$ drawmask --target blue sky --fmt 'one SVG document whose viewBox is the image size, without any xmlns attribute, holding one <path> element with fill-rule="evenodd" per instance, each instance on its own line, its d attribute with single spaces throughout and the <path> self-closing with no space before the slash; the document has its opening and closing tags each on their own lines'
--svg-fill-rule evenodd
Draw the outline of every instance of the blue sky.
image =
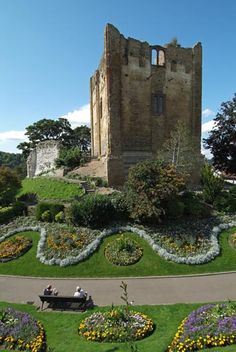
<svg viewBox="0 0 236 352">
<path fill-rule="evenodd" d="M 125 37 L 133 37 L 150 43 L 163 45 L 176 36 L 183 47 L 191 47 L 200 40 L 203 46 L 203 97 L 202 101 L 203 119 L 203 132 L 212 126 L 211 122 L 223 101 L 231 100 L 236 90 L 236 73 L 235 64 L 236 50 L 235 43 L 236 23 L 235 19 L 236 1 L 232 0 L 171 0 L 167 1 L 153 0 L 146 1 L 130 0 L 92 0 L 0 0 L 0 150 L 14 152 L 17 144 L 23 140 L 25 127 L 43 118 L 52 118 L 67 117 L 74 127 L 80 124 L 89 122 L 89 79 L 98 66 L 103 50 L 103 34 L 106 23 L 113 23 Z"/>
</svg>

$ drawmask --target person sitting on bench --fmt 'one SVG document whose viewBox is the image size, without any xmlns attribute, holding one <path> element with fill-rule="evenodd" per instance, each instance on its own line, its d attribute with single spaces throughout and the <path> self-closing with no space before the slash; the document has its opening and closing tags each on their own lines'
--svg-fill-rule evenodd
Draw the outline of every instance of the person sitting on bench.
<svg viewBox="0 0 236 352">
<path fill-rule="evenodd" d="M 83 290 L 83 289 L 78 286 L 77 285 L 76 290 L 74 294 L 74 297 L 85 298 L 87 297 L 87 292 Z"/>
<path fill-rule="evenodd" d="M 47 285 L 47 286 L 44 291 L 44 295 L 53 295 L 57 296 L 58 294 L 58 292 L 56 288 L 52 288 L 52 285 Z"/>
<path fill-rule="evenodd" d="M 44 290 L 44 295 L 51 295 L 53 291 L 52 286 L 51 285 L 47 285 L 47 286 Z"/>
</svg>

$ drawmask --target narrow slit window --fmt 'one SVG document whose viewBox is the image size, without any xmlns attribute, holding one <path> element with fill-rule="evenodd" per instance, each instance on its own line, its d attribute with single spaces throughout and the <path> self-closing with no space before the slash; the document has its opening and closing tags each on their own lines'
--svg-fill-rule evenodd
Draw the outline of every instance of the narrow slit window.
<svg viewBox="0 0 236 352">
<path fill-rule="evenodd" d="M 165 96 L 162 94 L 156 94 L 158 95 L 153 95 L 153 103 L 152 101 L 153 113 L 155 115 L 159 115 L 164 114 L 165 110 Z"/>
<path fill-rule="evenodd" d="M 177 62 L 174 60 L 172 60 L 171 63 L 171 70 L 172 72 L 176 72 L 177 70 Z"/>
</svg>

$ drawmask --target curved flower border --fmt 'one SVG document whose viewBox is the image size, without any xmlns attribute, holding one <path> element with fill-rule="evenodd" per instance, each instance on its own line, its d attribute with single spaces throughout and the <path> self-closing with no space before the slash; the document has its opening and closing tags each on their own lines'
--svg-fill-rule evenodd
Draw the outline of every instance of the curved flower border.
<svg viewBox="0 0 236 352">
<path fill-rule="evenodd" d="M 48 265 L 58 265 L 63 267 L 75 264 L 84 260 L 90 256 L 98 247 L 104 238 L 118 232 L 132 232 L 136 234 L 147 241 L 153 250 L 166 260 L 169 260 L 179 264 L 191 264 L 193 265 L 207 263 L 216 257 L 220 252 L 220 247 L 218 241 L 218 236 L 221 231 L 232 227 L 236 227 L 236 220 L 229 223 L 223 223 L 217 226 L 213 227 L 210 239 L 211 246 L 207 253 L 199 254 L 195 256 L 181 257 L 171 253 L 157 244 L 146 231 L 132 226 L 118 226 L 103 230 L 97 238 L 88 245 L 81 253 L 76 256 L 69 256 L 64 259 L 53 258 L 49 260 L 44 256 L 44 251 L 47 239 L 47 233 L 45 229 L 39 226 L 32 226 L 20 227 L 10 231 L 6 234 L 0 237 L 0 243 L 8 237 L 20 232 L 29 231 L 40 231 L 40 239 L 38 243 L 36 256 L 40 261 L 42 263 Z"/>
</svg>

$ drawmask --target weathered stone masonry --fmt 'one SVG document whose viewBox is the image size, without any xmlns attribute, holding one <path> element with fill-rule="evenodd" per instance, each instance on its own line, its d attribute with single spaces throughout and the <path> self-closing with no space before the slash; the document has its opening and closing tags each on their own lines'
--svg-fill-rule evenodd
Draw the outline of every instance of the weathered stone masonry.
<svg viewBox="0 0 236 352">
<path fill-rule="evenodd" d="M 170 45 L 163 47 L 159 45 L 153 45 L 131 38 L 126 39 L 114 26 L 107 24 L 105 31 L 104 53 L 99 67 L 90 81 L 91 93 L 91 111 L 92 157 L 100 162 L 100 169 L 99 174 L 104 176 L 108 181 L 110 185 L 119 185 L 123 183 L 127 174 L 129 167 L 142 160 L 154 158 L 165 140 L 169 137 L 170 133 L 175 127 L 177 121 L 181 119 L 186 122 L 190 129 L 192 134 L 198 142 L 200 153 L 201 122 L 202 49 L 201 43 L 197 43 L 193 48 L 183 48 L 178 46 Z"/>
<path fill-rule="evenodd" d="M 30 154 L 27 160 L 27 177 L 33 177 L 49 171 L 55 168 L 55 161 L 59 156 L 60 144 L 58 141 L 52 140 L 49 140 L 41 142 L 30 152 Z"/>
</svg>

